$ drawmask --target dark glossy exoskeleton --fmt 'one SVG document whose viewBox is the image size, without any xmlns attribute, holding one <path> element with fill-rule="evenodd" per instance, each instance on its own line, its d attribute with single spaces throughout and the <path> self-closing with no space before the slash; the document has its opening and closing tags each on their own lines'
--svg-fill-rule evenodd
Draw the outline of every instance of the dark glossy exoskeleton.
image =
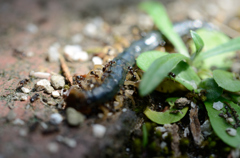
<svg viewBox="0 0 240 158">
<path fill-rule="evenodd" d="M 39 98 L 39 94 L 37 93 L 35 93 L 30 99 L 31 104 L 32 103 Z"/>
<path fill-rule="evenodd" d="M 172 72 L 171 72 L 167 75 L 170 77 L 171 77 L 175 78 L 176 76 L 177 75 Z"/>
<path fill-rule="evenodd" d="M 23 86 L 29 82 L 31 80 L 27 79 L 22 79 L 24 80 L 19 81 L 18 85 Z"/>
<path fill-rule="evenodd" d="M 101 80 L 103 81 L 101 85 L 92 89 L 89 91 L 82 91 L 72 87 L 69 90 L 68 96 L 66 99 L 67 106 L 71 106 L 81 111 L 91 111 L 91 109 L 95 109 L 97 105 L 112 100 L 117 93 L 118 93 L 120 89 L 123 85 L 128 71 L 128 67 L 132 67 L 135 63 L 135 59 L 143 52 L 155 49 L 160 43 L 164 43 L 164 41 L 161 33 L 157 31 L 154 31 L 149 33 L 141 39 L 132 43 L 131 45 L 120 54 L 112 60 L 116 64 L 107 63 L 103 69 L 104 74 L 102 76 Z M 207 27 L 211 28 L 210 24 L 197 21 L 186 21 L 188 22 L 177 23 L 174 27 L 175 32 L 182 36 L 188 34 L 190 30 L 195 30 L 203 27 Z"/>
</svg>

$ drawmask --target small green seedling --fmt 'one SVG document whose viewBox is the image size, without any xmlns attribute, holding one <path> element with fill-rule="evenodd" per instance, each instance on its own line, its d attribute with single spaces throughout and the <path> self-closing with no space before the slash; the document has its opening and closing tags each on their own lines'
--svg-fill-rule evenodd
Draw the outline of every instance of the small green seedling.
<svg viewBox="0 0 240 158">
<path fill-rule="evenodd" d="M 175 32 L 162 4 L 155 2 L 145 2 L 140 5 L 140 8 L 149 14 L 152 18 L 156 25 L 163 34 L 173 45 L 179 53 L 172 53 L 156 51 L 145 52 L 137 58 L 137 63 L 138 67 L 145 71 L 139 86 L 139 92 L 141 96 L 145 96 L 149 94 L 154 90 L 167 78 L 169 78 L 168 74 L 171 72 L 177 76 L 173 78 L 174 82 L 178 82 L 188 90 L 198 94 L 202 91 L 206 91 L 206 100 L 204 103 L 208 112 L 211 124 L 216 134 L 227 144 L 233 147 L 237 147 L 240 143 L 240 128 L 237 128 L 237 134 L 235 137 L 229 136 L 225 130 L 232 125 L 226 123 L 226 120 L 218 116 L 222 111 L 218 111 L 213 108 L 213 103 L 218 101 L 227 102 L 235 109 L 236 113 L 240 115 L 240 107 L 229 100 L 222 98 L 223 94 L 240 91 L 240 81 L 230 72 L 218 69 L 218 64 L 216 70 L 212 71 L 209 66 L 210 65 L 218 61 L 208 60 L 208 59 L 215 57 L 217 58 L 226 53 L 233 55 L 234 51 L 240 50 L 240 37 L 230 40 L 224 35 L 219 35 L 219 33 L 212 34 L 211 37 L 218 39 L 222 39 L 217 46 L 214 42 L 214 47 L 210 46 L 195 31 L 190 31 L 191 36 L 196 50 L 191 55 L 187 51 L 186 47 L 180 37 Z M 159 124 L 166 124 L 176 122 L 182 119 L 189 109 L 186 107 L 177 114 L 172 114 L 172 105 L 166 112 L 156 112 L 148 108 L 144 112 L 149 119 Z M 202 72 L 206 72 L 209 74 L 203 77 Z M 204 46 L 205 45 L 211 49 L 206 50 Z M 208 66 L 203 62 L 207 61 L 209 65 Z M 239 119 L 234 117 L 235 122 Z M 237 94 L 232 95 L 236 98 Z M 230 64 L 226 67 L 229 68 Z M 203 78 L 207 79 L 202 80 Z"/>
</svg>

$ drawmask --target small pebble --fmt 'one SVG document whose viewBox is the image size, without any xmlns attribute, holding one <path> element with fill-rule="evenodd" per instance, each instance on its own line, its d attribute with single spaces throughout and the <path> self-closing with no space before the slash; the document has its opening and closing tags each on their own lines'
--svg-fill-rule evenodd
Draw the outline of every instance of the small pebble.
<svg viewBox="0 0 240 158">
<path fill-rule="evenodd" d="M 52 86 L 48 85 L 45 86 L 45 91 L 43 91 L 49 94 L 51 94 L 54 90 L 54 88 Z"/>
<path fill-rule="evenodd" d="M 47 79 L 49 78 L 51 74 L 49 73 L 41 72 L 37 72 L 31 71 L 30 73 L 30 77 L 31 76 L 36 78 Z"/>
<path fill-rule="evenodd" d="M 16 119 L 12 122 L 14 125 L 24 125 L 26 123 L 24 121 L 18 118 Z"/>
<path fill-rule="evenodd" d="M 160 126 L 158 127 L 156 127 L 155 130 L 158 131 L 162 132 L 163 133 L 167 131 L 168 130 L 164 127 Z"/>
<path fill-rule="evenodd" d="M 15 120 L 16 116 L 16 113 L 12 110 L 10 111 L 9 111 L 7 115 L 7 119 L 8 121 L 12 121 Z"/>
<path fill-rule="evenodd" d="M 122 112 L 126 112 L 127 110 L 128 109 L 124 108 L 123 107 Z"/>
<path fill-rule="evenodd" d="M 228 123 L 230 123 L 234 122 L 234 119 L 232 118 L 228 118 L 226 119 Z"/>
<path fill-rule="evenodd" d="M 63 76 L 57 75 L 52 75 L 51 78 L 51 82 L 52 86 L 56 89 L 60 89 L 64 87 L 65 83 L 65 80 Z"/>
<path fill-rule="evenodd" d="M 96 56 L 95 55 L 92 59 L 93 64 L 96 65 L 102 65 L 103 61 L 100 57 Z"/>
<path fill-rule="evenodd" d="M 28 97 L 27 95 L 24 95 L 20 96 L 20 98 L 21 101 L 25 101 L 29 98 Z"/>
<path fill-rule="evenodd" d="M 166 131 L 163 135 L 162 133 L 162 138 L 165 139 L 168 135 L 168 133 Z"/>
<path fill-rule="evenodd" d="M 57 125 L 61 123 L 63 119 L 63 117 L 58 113 L 53 113 L 55 114 L 51 114 L 50 118 L 50 122 L 53 124 Z"/>
<path fill-rule="evenodd" d="M 60 44 L 59 43 L 55 43 L 49 47 L 48 52 L 48 58 L 49 62 L 57 62 L 59 59 L 59 54 Z"/>
<path fill-rule="evenodd" d="M 53 90 L 52 95 L 54 98 L 58 98 L 60 95 L 58 91 L 54 91 Z"/>
<path fill-rule="evenodd" d="M 73 41 L 71 42 L 78 44 L 76 43 L 80 43 L 83 39 L 83 35 L 81 34 L 74 34 L 76 35 L 72 36 L 71 40 Z"/>
<path fill-rule="evenodd" d="M 109 117 L 113 115 L 113 114 L 114 113 L 110 112 L 106 115 Z"/>
<path fill-rule="evenodd" d="M 48 149 L 50 153 L 57 153 L 59 151 L 59 147 L 57 143 L 53 142 L 50 142 L 47 146 Z"/>
<path fill-rule="evenodd" d="M 98 113 L 98 117 L 101 118 L 105 117 L 104 116 L 104 114 L 102 113 Z"/>
<path fill-rule="evenodd" d="M 30 93 L 30 89 L 23 87 L 21 88 L 22 92 L 23 92 L 27 94 Z"/>
<path fill-rule="evenodd" d="M 51 106 L 54 106 L 58 104 L 54 101 L 52 100 L 48 100 L 50 101 L 47 101 L 47 104 Z"/>
<path fill-rule="evenodd" d="M 163 141 L 162 141 L 160 145 L 161 149 L 164 149 L 167 145 L 167 143 Z"/>
<path fill-rule="evenodd" d="M 34 34 L 38 32 L 38 27 L 34 24 L 31 23 L 27 25 L 26 28 L 27 31 Z"/>
<path fill-rule="evenodd" d="M 236 129 L 232 128 L 227 128 L 226 131 L 230 136 L 236 136 L 237 132 Z"/>
<path fill-rule="evenodd" d="M 223 108 L 223 103 L 219 101 L 218 102 L 214 102 L 213 104 L 213 108 L 219 111 L 220 110 Z"/>
<path fill-rule="evenodd" d="M 45 86 L 50 86 L 50 82 L 48 80 L 44 79 L 43 79 L 39 81 L 35 84 L 35 87 L 36 91 L 40 91 L 45 89 L 47 87 Z"/>
<path fill-rule="evenodd" d="M 43 129 L 47 129 L 48 127 L 48 126 L 45 122 L 41 122 L 40 125 L 41 125 Z"/>
<path fill-rule="evenodd" d="M 19 135 L 23 137 L 27 136 L 27 132 L 28 133 L 26 129 L 20 129 L 19 131 Z"/>
<path fill-rule="evenodd" d="M 58 137 L 57 135 L 57 139 L 56 137 L 57 141 L 61 142 L 65 144 L 69 147 L 73 148 L 77 146 L 77 142 L 73 139 L 65 137 L 59 135 Z"/>
<path fill-rule="evenodd" d="M 209 120 L 207 120 L 200 126 L 201 130 L 201 131 L 205 137 L 206 137 L 212 134 L 211 124 L 210 124 Z"/>
<path fill-rule="evenodd" d="M 67 60 L 70 61 L 87 61 L 89 58 L 88 53 L 82 50 L 82 48 L 78 45 L 66 45 L 64 48 L 64 54 Z"/>
<path fill-rule="evenodd" d="M 74 109 L 75 108 L 68 107 L 66 111 L 67 116 L 67 120 L 69 124 L 69 125 L 73 126 L 77 126 L 84 122 L 85 118 L 85 116 L 79 112 Z"/>
<path fill-rule="evenodd" d="M 102 125 L 98 124 L 94 124 L 93 126 L 92 124 L 93 132 L 94 137 L 98 138 L 102 138 L 105 134 L 106 130 L 106 127 Z"/>
</svg>

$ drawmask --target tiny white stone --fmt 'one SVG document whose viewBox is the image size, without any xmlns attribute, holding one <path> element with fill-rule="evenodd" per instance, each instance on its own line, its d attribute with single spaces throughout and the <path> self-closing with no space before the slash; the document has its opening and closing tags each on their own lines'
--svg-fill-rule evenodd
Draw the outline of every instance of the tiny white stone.
<svg viewBox="0 0 240 158">
<path fill-rule="evenodd" d="M 102 113 L 98 113 L 98 117 L 101 118 L 103 118 L 104 114 Z"/>
<path fill-rule="evenodd" d="M 57 62 L 59 59 L 59 54 L 60 44 L 59 43 L 55 43 L 49 47 L 48 52 L 48 60 L 51 62 Z"/>
<path fill-rule="evenodd" d="M 73 43 L 80 43 L 83 39 L 83 35 L 81 34 L 75 34 L 74 37 L 73 35 L 71 39 Z"/>
<path fill-rule="evenodd" d="M 58 137 L 57 135 L 57 141 L 61 142 L 72 148 L 76 147 L 77 146 L 77 142 L 73 139 L 61 136 L 60 134 Z"/>
<path fill-rule="evenodd" d="M 106 115 L 108 116 L 112 116 L 113 114 L 114 113 L 110 112 Z"/>
<path fill-rule="evenodd" d="M 168 135 L 168 133 L 166 131 L 163 135 L 162 133 L 162 138 L 165 139 Z"/>
<path fill-rule="evenodd" d="M 63 117 L 58 113 L 53 113 L 55 114 L 51 114 L 50 118 L 50 122 L 53 124 L 57 124 L 56 125 L 61 123 L 63 119 Z"/>
<path fill-rule="evenodd" d="M 23 137 L 27 136 L 27 130 L 23 129 L 20 129 L 19 131 L 19 135 Z"/>
<path fill-rule="evenodd" d="M 189 128 L 187 126 L 184 130 L 184 134 L 183 135 L 184 137 L 188 137 L 188 136 L 190 133 Z"/>
<path fill-rule="evenodd" d="M 37 33 L 38 31 L 38 27 L 34 24 L 31 23 L 26 26 L 26 30 L 31 33 Z"/>
<path fill-rule="evenodd" d="M 51 86 L 47 85 L 45 87 L 45 91 L 43 91 L 49 94 L 51 94 L 54 90 L 55 89 Z"/>
<path fill-rule="evenodd" d="M 26 101 L 28 97 L 27 95 L 23 95 L 21 96 L 20 97 L 21 102 L 22 101 Z"/>
<path fill-rule="evenodd" d="M 101 138 L 105 135 L 106 129 L 106 127 L 102 125 L 98 124 L 94 124 L 93 126 L 92 124 L 93 131 L 93 135 L 97 138 Z"/>
<path fill-rule="evenodd" d="M 18 118 L 14 120 L 13 123 L 15 125 L 24 125 L 26 123 L 24 121 Z"/>
<path fill-rule="evenodd" d="M 81 47 L 78 45 L 66 45 L 64 48 L 64 53 L 67 59 L 67 60 L 72 61 L 84 61 L 88 60 L 89 57 L 87 52 L 83 51 Z"/>
<path fill-rule="evenodd" d="M 45 79 L 41 79 L 43 80 L 38 81 L 35 86 L 36 90 L 39 91 L 44 90 L 47 85 L 50 86 L 50 82 L 47 80 Z"/>
<path fill-rule="evenodd" d="M 100 57 L 96 56 L 95 55 L 92 59 L 93 64 L 96 65 L 102 65 L 103 61 Z"/>
<path fill-rule="evenodd" d="M 167 131 L 165 127 L 159 126 L 160 127 L 156 127 L 155 130 L 158 131 L 162 132 L 163 133 Z"/>
<path fill-rule="evenodd" d="M 60 96 L 60 95 L 58 91 L 53 91 L 52 94 L 53 97 L 56 98 Z"/>
<path fill-rule="evenodd" d="M 23 92 L 27 94 L 31 91 L 27 88 L 23 87 L 21 88 L 22 92 Z"/>
<path fill-rule="evenodd" d="M 209 120 L 207 120 L 200 126 L 201 130 L 201 131 L 205 137 L 206 137 L 212 134 L 212 130 L 211 127 Z"/>
<path fill-rule="evenodd" d="M 191 107 L 194 108 L 196 107 L 196 104 L 193 102 L 191 102 Z"/>
<path fill-rule="evenodd" d="M 92 23 L 88 23 L 84 28 L 83 31 L 84 35 L 90 37 L 96 37 L 98 32 L 98 30 L 97 26 Z"/>
<path fill-rule="evenodd" d="M 235 121 L 234 120 L 233 118 L 227 118 L 227 120 L 226 118 L 227 122 L 231 123 Z"/>
<path fill-rule="evenodd" d="M 126 112 L 127 110 L 128 109 L 124 108 L 123 107 L 122 112 Z"/>
<path fill-rule="evenodd" d="M 167 145 L 167 143 L 163 141 L 162 141 L 160 145 L 161 149 L 165 148 Z"/>
<path fill-rule="evenodd" d="M 230 136 L 236 136 L 237 132 L 236 129 L 232 128 L 227 128 L 226 131 Z"/>
<path fill-rule="evenodd" d="M 48 127 L 48 126 L 45 122 L 41 122 L 40 125 L 41 125 L 43 129 L 47 129 Z"/>
<path fill-rule="evenodd" d="M 50 77 L 50 73 L 41 72 L 37 72 L 31 71 L 30 74 L 30 76 L 38 78 L 46 79 Z"/>
<path fill-rule="evenodd" d="M 65 83 L 65 80 L 63 76 L 59 75 L 52 75 L 51 78 L 51 82 L 52 86 L 56 89 L 60 89 L 64 87 Z"/>
<path fill-rule="evenodd" d="M 58 144 L 54 142 L 50 142 L 47 146 L 48 149 L 50 153 L 57 153 L 59 149 Z"/>
<path fill-rule="evenodd" d="M 219 102 L 214 102 L 213 104 L 213 108 L 219 111 L 220 110 L 222 109 L 224 105 L 223 104 L 222 102 L 218 101 Z"/>
</svg>

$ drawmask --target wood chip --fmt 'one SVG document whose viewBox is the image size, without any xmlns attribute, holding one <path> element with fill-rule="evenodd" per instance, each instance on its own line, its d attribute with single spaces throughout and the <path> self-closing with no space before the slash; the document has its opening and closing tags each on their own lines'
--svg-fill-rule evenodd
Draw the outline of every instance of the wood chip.
<svg viewBox="0 0 240 158">
<path fill-rule="evenodd" d="M 193 109 L 193 106 L 190 111 L 190 129 L 193 136 L 194 141 L 196 145 L 200 145 L 201 144 L 203 140 L 203 135 L 202 137 L 201 132 L 200 123 L 198 117 L 198 109 L 196 105 Z"/>
<path fill-rule="evenodd" d="M 61 66 L 63 73 L 63 74 L 68 82 L 71 84 L 69 85 L 73 85 L 73 80 L 68 67 L 64 58 L 62 57 L 64 56 L 60 56 L 59 61 L 60 59 Z"/>
</svg>

